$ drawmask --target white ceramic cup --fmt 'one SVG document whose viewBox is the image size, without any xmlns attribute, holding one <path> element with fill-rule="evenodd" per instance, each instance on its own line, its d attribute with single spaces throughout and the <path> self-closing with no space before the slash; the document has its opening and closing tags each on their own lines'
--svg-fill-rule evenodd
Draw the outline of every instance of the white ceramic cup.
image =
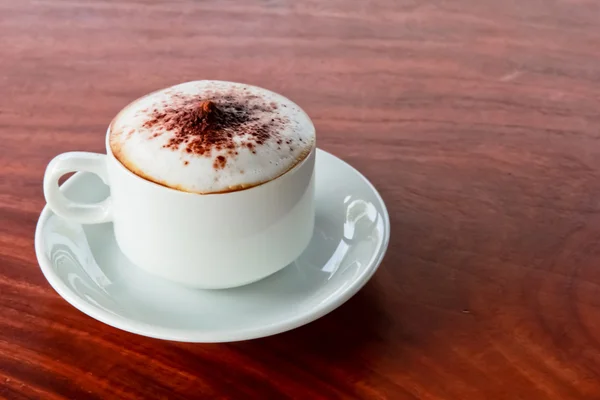
<svg viewBox="0 0 600 400">
<path fill-rule="evenodd" d="M 50 209 L 56 214 L 66 219 L 85 224 L 112 222 L 117 243 L 129 260 L 149 273 L 189 286 L 201 288 L 227 288 L 239 286 L 259 280 L 283 268 L 295 260 L 308 245 L 314 229 L 314 178 L 315 146 L 307 157 L 286 173 L 270 181 L 248 189 L 216 194 L 199 194 L 180 191 L 159 185 L 139 177 L 124 166 L 112 155 L 107 132 L 106 143 L 107 155 L 87 152 L 70 152 L 59 155 L 50 162 L 44 175 L 44 193 Z M 58 181 L 61 176 L 74 171 L 84 171 L 96 174 L 110 187 L 110 196 L 99 204 L 83 204 L 69 200 L 59 189 Z"/>
</svg>

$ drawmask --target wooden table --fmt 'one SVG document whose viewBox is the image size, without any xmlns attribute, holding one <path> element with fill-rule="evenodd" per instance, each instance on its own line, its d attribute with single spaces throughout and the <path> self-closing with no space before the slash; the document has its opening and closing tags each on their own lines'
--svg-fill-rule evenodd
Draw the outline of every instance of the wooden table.
<svg viewBox="0 0 600 400">
<path fill-rule="evenodd" d="M 593 0 L 466 0 L 444 1 L 286 0 L 199 2 L 183 1 L 0 1 L 0 397 L 10 399 L 181 399 L 200 398 L 263 399 L 446 399 L 469 400 L 600 399 L 600 3 Z M 356 166 L 378 187 L 390 210 L 393 230 L 389 253 L 372 281 L 348 303 L 320 320 L 293 331 L 264 339 L 220 345 L 182 344 L 139 337 L 101 324 L 76 310 L 57 295 L 41 275 L 33 250 L 33 231 L 44 202 L 41 183 L 44 167 L 55 154 L 70 150 L 103 151 L 104 129 L 121 107 L 142 94 L 179 82 L 203 78 L 243 81 L 279 91 L 302 105 L 316 122 L 319 145 Z"/>
</svg>

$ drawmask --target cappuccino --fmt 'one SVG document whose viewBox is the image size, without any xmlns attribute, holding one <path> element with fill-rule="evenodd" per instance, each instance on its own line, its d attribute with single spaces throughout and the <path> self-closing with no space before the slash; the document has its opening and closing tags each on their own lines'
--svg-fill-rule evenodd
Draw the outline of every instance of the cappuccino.
<svg viewBox="0 0 600 400">
<path fill-rule="evenodd" d="M 116 116 L 109 129 L 109 139 L 110 149 L 118 161 L 135 174 L 145 179 L 170 188 L 186 192 L 204 194 L 228 192 L 253 187 L 270 181 L 284 174 L 306 158 L 315 146 L 315 129 L 309 117 L 294 103 L 282 96 L 264 89 L 238 83 L 215 81 L 194 81 L 175 86 L 149 94 L 133 102 Z"/>
</svg>

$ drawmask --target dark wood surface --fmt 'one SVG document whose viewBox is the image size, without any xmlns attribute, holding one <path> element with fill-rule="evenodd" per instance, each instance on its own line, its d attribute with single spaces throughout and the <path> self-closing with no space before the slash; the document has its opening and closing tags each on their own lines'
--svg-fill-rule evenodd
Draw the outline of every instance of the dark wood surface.
<svg viewBox="0 0 600 400">
<path fill-rule="evenodd" d="M 199 2 L 0 0 L 0 398 L 81 399 L 223 398 L 240 399 L 490 399 L 600 399 L 600 3 L 594 0 L 467 0 L 445 1 L 287 0 Z M 41 275 L 33 250 L 33 231 L 44 202 L 41 182 L 45 165 L 56 154 L 70 150 L 103 151 L 104 129 L 121 107 L 144 93 L 180 82 L 203 78 L 243 81 L 279 91 L 302 105 L 316 122 L 320 146 L 355 165 L 378 187 L 390 210 L 393 232 L 388 255 L 371 282 L 344 306 L 306 327 L 264 339 L 221 345 L 181 344 L 139 337 L 101 324 L 74 309 L 57 295 Z"/>
</svg>

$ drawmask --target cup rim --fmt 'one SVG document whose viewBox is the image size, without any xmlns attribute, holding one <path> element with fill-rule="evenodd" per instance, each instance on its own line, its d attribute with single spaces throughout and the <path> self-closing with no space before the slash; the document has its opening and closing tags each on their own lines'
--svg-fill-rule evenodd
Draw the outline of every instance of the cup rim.
<svg viewBox="0 0 600 400">
<path fill-rule="evenodd" d="M 161 189 L 167 190 L 184 195 L 210 197 L 224 195 L 234 195 L 237 193 L 244 193 L 267 186 L 285 177 L 293 174 L 302 168 L 315 153 L 316 149 L 316 141 L 314 141 L 310 151 L 308 153 L 301 161 L 280 175 L 265 182 L 246 188 L 230 191 L 206 193 L 197 193 L 180 190 L 164 185 L 158 183 L 142 177 L 136 174 L 120 162 L 113 153 L 110 144 L 110 131 L 111 123 L 107 130 L 105 141 L 106 153 L 107 157 L 116 163 L 121 171 L 134 178 Z"/>
</svg>

